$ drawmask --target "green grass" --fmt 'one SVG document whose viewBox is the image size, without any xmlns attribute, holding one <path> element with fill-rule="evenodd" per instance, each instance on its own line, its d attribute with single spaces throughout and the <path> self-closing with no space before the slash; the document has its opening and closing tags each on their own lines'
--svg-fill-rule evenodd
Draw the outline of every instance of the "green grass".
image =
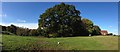
<svg viewBox="0 0 120 52">
<path fill-rule="evenodd" d="M 118 50 L 118 37 L 116 36 L 100 36 L 84 37 L 73 37 L 57 38 L 47 38 L 37 37 L 23 36 L 7 35 L 3 35 L 2 37 L 3 41 L 2 39 L 3 44 L 2 47 L 3 45 L 3 50 Z M 57 43 L 59 40 L 60 44 L 58 45 Z"/>
</svg>

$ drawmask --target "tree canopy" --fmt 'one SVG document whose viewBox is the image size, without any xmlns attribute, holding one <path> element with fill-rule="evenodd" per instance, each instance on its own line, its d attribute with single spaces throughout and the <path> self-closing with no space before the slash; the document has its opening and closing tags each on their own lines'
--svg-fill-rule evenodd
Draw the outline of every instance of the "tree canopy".
<svg viewBox="0 0 120 52">
<path fill-rule="evenodd" d="M 95 25 L 94 24 L 91 20 L 84 18 L 83 17 L 82 21 L 89 33 L 89 34 L 94 35 L 100 35 L 101 33 L 100 34 L 101 28 L 100 30 L 99 26 Z"/>
<path fill-rule="evenodd" d="M 82 21 L 86 28 L 89 32 L 91 35 L 93 31 L 94 30 L 93 27 L 93 22 L 91 20 L 84 18 L 83 17 Z"/>
<path fill-rule="evenodd" d="M 45 35 L 49 36 L 49 34 L 57 34 L 57 36 L 77 36 L 84 35 L 88 35 L 88 32 L 84 26 L 81 20 L 80 11 L 76 10 L 75 6 L 62 3 L 60 4 L 54 6 L 54 7 L 47 9 L 44 13 L 40 15 L 39 20 L 39 25 L 38 23 L 39 27 L 38 29 L 42 34 L 42 32 L 47 33 Z"/>
</svg>

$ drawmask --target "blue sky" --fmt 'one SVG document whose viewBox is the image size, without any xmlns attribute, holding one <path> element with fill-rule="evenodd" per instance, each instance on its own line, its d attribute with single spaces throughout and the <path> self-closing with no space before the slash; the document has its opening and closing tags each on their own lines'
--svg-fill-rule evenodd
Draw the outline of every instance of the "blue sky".
<svg viewBox="0 0 120 52">
<path fill-rule="evenodd" d="M 1 13 L 0 17 L 2 17 L 2 23 L 0 23 L 0 24 L 5 25 L 10 25 L 11 23 L 16 25 L 17 26 L 24 26 L 30 28 L 35 28 L 39 27 L 37 26 L 39 15 L 43 13 L 44 11 L 45 13 L 45 10 L 51 7 L 52 7 L 57 4 L 61 4 L 58 2 L 3 2 L 2 5 L 2 15 Z M 99 25 L 102 30 L 108 30 L 108 32 L 112 32 L 113 33 L 118 34 L 118 3 L 116 2 L 64 2 L 67 4 L 74 5 L 78 11 L 79 10 L 81 12 L 81 16 L 84 18 L 87 18 L 94 22 L 95 25 Z"/>
</svg>

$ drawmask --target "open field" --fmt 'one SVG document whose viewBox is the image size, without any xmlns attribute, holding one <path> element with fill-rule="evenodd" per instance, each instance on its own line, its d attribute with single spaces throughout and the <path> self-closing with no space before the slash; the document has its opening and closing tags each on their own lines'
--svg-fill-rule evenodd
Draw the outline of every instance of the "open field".
<svg viewBox="0 0 120 52">
<path fill-rule="evenodd" d="M 86 37 L 88 36 L 84 37 L 73 37 L 57 38 L 49 38 L 37 37 L 23 36 L 7 35 L 3 35 L 2 38 L 3 43 L 2 47 L 3 45 L 3 50 L 117 50 L 118 48 L 118 37 L 116 36 L 96 36 Z M 60 42 L 60 44 L 56 43 L 59 42 Z"/>
</svg>

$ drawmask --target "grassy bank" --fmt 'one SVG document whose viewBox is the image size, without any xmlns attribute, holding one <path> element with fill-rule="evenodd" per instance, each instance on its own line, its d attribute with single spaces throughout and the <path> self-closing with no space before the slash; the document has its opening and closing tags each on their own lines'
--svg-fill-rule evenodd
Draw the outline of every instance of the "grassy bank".
<svg viewBox="0 0 120 52">
<path fill-rule="evenodd" d="M 57 38 L 49 38 L 37 37 L 23 36 L 7 35 L 3 35 L 2 37 L 3 41 L 2 39 L 3 44 L 2 47 L 3 45 L 3 50 L 117 50 L 118 48 L 118 37 L 116 36 L 99 36 L 83 37 L 73 37 Z M 60 42 L 60 44 L 57 43 Z"/>
</svg>

